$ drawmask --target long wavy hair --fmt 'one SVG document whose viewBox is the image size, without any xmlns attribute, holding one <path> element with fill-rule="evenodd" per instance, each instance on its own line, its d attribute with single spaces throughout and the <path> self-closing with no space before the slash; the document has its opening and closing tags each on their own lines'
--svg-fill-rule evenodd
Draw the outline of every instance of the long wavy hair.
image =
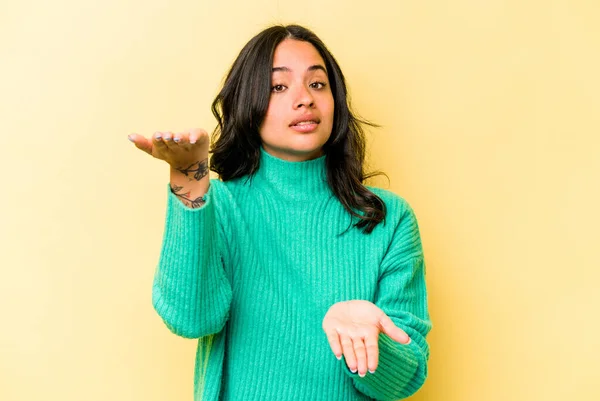
<svg viewBox="0 0 600 401">
<path fill-rule="evenodd" d="M 219 174 L 221 180 L 226 181 L 240 177 L 253 175 L 259 167 L 261 141 L 259 130 L 267 111 L 271 93 L 271 80 L 274 52 L 279 43 L 286 39 L 290 39 L 308 42 L 315 47 L 325 62 L 334 101 L 334 117 L 331 135 L 323 147 L 328 183 L 332 191 L 350 215 L 358 220 L 354 225 L 365 233 L 371 233 L 375 227 L 385 219 L 386 209 L 384 202 L 364 185 L 365 180 L 380 173 L 366 174 L 364 170 L 365 140 L 362 125 L 375 125 L 356 116 L 351 109 L 344 76 L 337 62 L 325 45 L 311 30 L 298 25 L 276 25 L 265 29 L 250 40 L 240 52 L 227 75 L 223 87 L 212 103 L 212 111 L 218 122 L 212 137 L 210 169 Z"/>
</svg>

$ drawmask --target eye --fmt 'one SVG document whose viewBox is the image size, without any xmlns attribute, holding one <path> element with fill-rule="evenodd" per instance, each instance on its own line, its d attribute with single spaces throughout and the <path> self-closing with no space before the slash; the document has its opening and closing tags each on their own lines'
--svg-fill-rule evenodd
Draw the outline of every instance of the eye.
<svg viewBox="0 0 600 401">
<path fill-rule="evenodd" d="M 314 82 L 310 84 L 310 87 L 314 89 L 321 89 L 325 87 L 327 85 L 323 82 Z"/>
<path fill-rule="evenodd" d="M 278 85 L 276 85 L 272 86 L 271 91 L 274 92 L 282 92 L 285 88 L 285 86 L 280 84 Z"/>
</svg>

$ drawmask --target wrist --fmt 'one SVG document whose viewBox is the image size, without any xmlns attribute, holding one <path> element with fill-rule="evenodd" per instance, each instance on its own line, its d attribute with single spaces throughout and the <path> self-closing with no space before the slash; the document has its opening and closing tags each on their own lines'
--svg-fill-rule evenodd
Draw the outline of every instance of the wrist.
<svg viewBox="0 0 600 401">
<path fill-rule="evenodd" d="M 185 177 L 190 181 L 195 181 L 197 182 L 208 176 L 209 171 L 208 164 L 208 158 L 203 159 L 199 158 L 198 160 L 192 160 L 181 164 L 177 166 L 170 165 L 170 175 L 172 179 L 174 178 L 179 180 Z"/>
</svg>

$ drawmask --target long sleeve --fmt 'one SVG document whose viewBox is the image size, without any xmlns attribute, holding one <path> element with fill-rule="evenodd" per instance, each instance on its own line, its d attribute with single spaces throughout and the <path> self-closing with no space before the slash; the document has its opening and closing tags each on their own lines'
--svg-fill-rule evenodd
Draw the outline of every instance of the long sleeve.
<svg viewBox="0 0 600 401">
<path fill-rule="evenodd" d="M 166 220 L 162 247 L 159 262 L 155 272 L 152 293 L 153 306 L 168 328 L 175 334 L 188 338 L 197 338 L 220 332 L 228 319 L 232 296 L 231 286 L 225 274 L 223 263 L 223 248 L 218 225 L 215 203 L 212 198 L 214 192 L 212 184 L 205 196 L 206 203 L 200 208 L 192 209 L 185 206 L 168 189 Z"/>
<path fill-rule="evenodd" d="M 396 400 L 405 398 L 415 393 L 423 384 L 427 376 L 427 364 L 429 357 L 429 347 L 426 341 L 426 337 L 432 326 L 427 307 L 427 296 L 425 280 L 425 265 L 418 225 L 413 211 L 404 200 L 398 205 L 402 210 L 391 242 L 380 268 L 380 275 L 375 304 L 385 312 L 397 326 L 406 332 L 412 340 L 407 346 L 396 342 L 383 333 L 379 336 L 379 366 L 373 375 L 369 373 L 363 378 L 345 368 L 345 372 L 353 378 L 355 387 L 364 394 L 377 400 Z"/>
</svg>

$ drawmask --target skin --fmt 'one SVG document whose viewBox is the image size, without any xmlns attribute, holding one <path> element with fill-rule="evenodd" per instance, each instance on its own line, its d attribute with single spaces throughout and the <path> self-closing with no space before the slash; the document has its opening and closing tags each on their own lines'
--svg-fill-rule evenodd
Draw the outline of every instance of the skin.
<svg viewBox="0 0 600 401">
<path fill-rule="evenodd" d="M 264 149 L 273 156 L 290 161 L 302 161 L 314 159 L 324 154 L 322 148 L 330 137 L 333 124 L 334 102 L 323 60 L 316 49 L 310 43 L 293 40 L 284 40 L 277 47 L 274 55 L 271 96 L 267 112 L 259 131 Z M 373 374 L 379 364 L 378 336 L 383 332 L 398 343 L 407 344 L 411 341 L 408 335 L 394 324 L 392 320 L 376 305 L 366 300 L 351 300 L 336 303 L 331 306 L 324 317 L 322 326 L 334 355 L 339 359 L 343 356 L 349 369 L 364 377 L 369 370 Z M 174 134 L 170 132 L 156 132 L 150 139 L 135 133 L 128 136 L 138 149 L 170 165 L 171 191 L 187 206 L 193 208 L 203 206 L 203 197 L 209 187 L 208 162 L 209 136 L 205 130 L 196 128 Z M 306 117 L 318 123 L 307 133 L 292 127 L 294 121 Z"/>
<path fill-rule="evenodd" d="M 164 161 L 170 165 L 170 184 L 171 190 L 183 204 L 191 208 L 201 207 L 204 203 L 203 197 L 208 190 L 209 185 L 208 164 L 209 137 L 206 130 L 195 128 L 174 134 L 170 131 L 164 132 L 156 132 L 150 139 L 135 133 L 129 135 L 128 139 L 139 149 L 153 157 Z"/>
<path fill-rule="evenodd" d="M 292 161 L 303 161 L 313 159 L 322 155 L 322 148 L 329 138 L 332 132 L 334 109 L 334 101 L 330 86 L 324 61 L 314 46 L 307 42 L 288 39 L 281 42 L 277 47 L 274 54 L 272 78 L 271 84 L 272 88 L 268 109 L 259 132 L 264 149 L 270 154 L 281 159 Z M 314 120 L 318 122 L 315 130 L 311 132 L 300 132 L 290 126 L 297 119 Z"/>
<path fill-rule="evenodd" d="M 409 344 L 411 340 L 405 332 L 396 326 L 390 318 L 377 305 L 365 300 L 352 300 L 336 303 L 330 307 L 323 320 L 322 327 L 327 337 L 330 347 L 338 359 L 343 355 L 349 369 L 354 373 L 358 372 L 361 377 L 365 376 L 367 372 L 374 373 L 377 368 L 379 356 L 378 343 L 379 334 L 384 333 L 394 340 L 402 344 Z"/>
</svg>

